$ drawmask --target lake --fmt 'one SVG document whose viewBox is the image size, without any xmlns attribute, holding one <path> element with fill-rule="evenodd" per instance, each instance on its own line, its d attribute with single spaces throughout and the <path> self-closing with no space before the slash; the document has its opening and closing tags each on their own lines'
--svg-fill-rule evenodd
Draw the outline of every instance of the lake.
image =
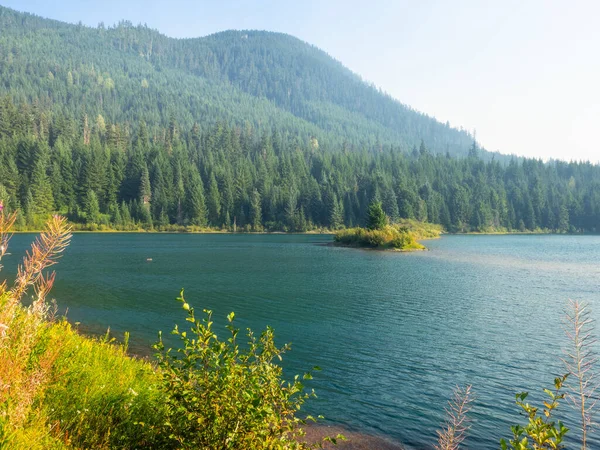
<svg viewBox="0 0 600 450">
<path fill-rule="evenodd" d="M 551 387 L 554 376 L 563 373 L 561 349 L 567 344 L 560 323 L 569 298 L 589 301 L 596 319 L 600 317 L 600 236 L 509 235 L 505 236 L 449 236 L 425 243 L 432 251 L 412 253 L 377 252 L 327 246 L 331 236 L 301 235 L 81 234 L 77 234 L 57 269 L 54 293 L 62 313 L 89 333 L 103 333 L 109 326 L 116 337 L 129 330 L 132 351 L 147 355 L 159 329 L 168 334 L 175 323 L 186 324 L 181 306 L 174 300 L 184 286 L 187 300 L 198 309 L 212 308 L 218 331 L 225 323 L 225 315 L 235 310 L 238 326 L 258 331 L 269 325 L 275 329 L 278 344 L 292 342 L 292 350 L 284 361 L 287 376 L 321 366 L 311 385 L 320 397 L 307 403 L 307 412 L 324 414 L 328 422 L 371 434 L 382 435 L 413 448 L 431 447 L 443 417 L 443 410 L 454 386 L 472 384 L 476 397 L 472 414 L 473 424 L 466 448 L 497 448 L 500 437 L 510 437 L 509 425 L 523 422 L 514 401 L 514 393 L 526 390 L 537 400 L 543 387 Z M 10 274 L 33 235 L 16 235 L 11 242 L 12 256 L 3 261 Z M 558 410 L 569 421 L 573 414 L 565 403 Z M 600 448 L 597 434 L 590 446 Z"/>
</svg>

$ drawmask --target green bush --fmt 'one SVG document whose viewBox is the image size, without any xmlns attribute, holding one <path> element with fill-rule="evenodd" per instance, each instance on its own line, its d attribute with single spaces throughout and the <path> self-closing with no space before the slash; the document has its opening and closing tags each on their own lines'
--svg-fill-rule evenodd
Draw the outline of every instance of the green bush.
<svg viewBox="0 0 600 450">
<path fill-rule="evenodd" d="M 202 321 L 195 317 L 194 309 L 185 301 L 182 290 L 179 300 L 188 316 L 186 320 L 192 324 L 189 331 L 180 331 L 177 326 L 172 332 L 179 340 L 181 347 L 176 350 L 166 348 L 161 336 L 155 346 L 161 378 L 165 416 L 160 434 L 168 437 L 171 446 L 178 448 L 235 449 L 300 449 L 309 448 L 301 439 L 303 432 L 300 427 L 303 422 L 296 415 L 304 401 L 315 393 L 306 393 L 298 375 L 291 384 L 282 380 L 282 368 L 275 363 L 290 346 L 275 347 L 273 329 L 267 328 L 258 338 L 248 329 L 247 334 L 247 346 L 242 349 L 237 340 L 239 330 L 233 326 L 234 314 L 228 314 L 228 328 L 230 336 L 226 341 L 221 341 L 213 331 L 212 312 L 205 309 Z M 311 374 L 307 373 L 303 377 L 310 380 Z"/>
<path fill-rule="evenodd" d="M 558 406 L 560 400 L 565 398 L 565 394 L 560 392 L 569 374 L 554 379 L 555 392 L 545 388 L 544 391 L 549 397 L 551 401 L 543 401 L 543 415 L 538 413 L 540 408 L 531 405 L 525 401 L 528 396 L 528 392 L 524 392 L 516 394 L 516 404 L 522 409 L 524 414 L 528 419 L 528 423 L 524 426 L 517 425 L 510 427 L 513 434 L 513 439 L 510 439 L 508 443 L 503 438 L 500 442 L 502 450 L 527 450 L 550 449 L 558 449 L 565 448 L 562 441 L 569 430 L 564 426 L 562 422 L 553 420 L 553 412 Z M 585 444 L 582 448 L 586 449 Z"/>
</svg>

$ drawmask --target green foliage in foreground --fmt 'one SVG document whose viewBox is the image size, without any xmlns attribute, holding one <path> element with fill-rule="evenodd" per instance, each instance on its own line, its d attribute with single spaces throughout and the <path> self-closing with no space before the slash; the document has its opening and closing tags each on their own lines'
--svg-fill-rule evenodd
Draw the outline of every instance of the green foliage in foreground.
<svg viewBox="0 0 600 450">
<path fill-rule="evenodd" d="M 40 410 L 32 412 L 31 416 L 41 416 L 46 425 L 47 434 L 66 448 L 135 448 L 164 446 L 164 441 L 160 433 L 164 416 L 162 404 L 163 394 L 160 389 L 157 373 L 150 362 L 127 357 L 127 345 L 117 345 L 108 337 L 99 340 L 83 337 L 64 320 L 56 324 L 48 324 L 44 332 L 47 336 L 48 350 L 59 349 L 50 383 L 40 393 Z"/>
<path fill-rule="evenodd" d="M 417 242 L 414 234 L 404 227 L 396 225 L 387 225 L 380 229 L 376 229 L 372 230 L 363 228 L 355 228 L 338 231 L 334 237 L 334 242 L 337 244 L 358 247 L 364 247 L 382 249 L 391 249 L 408 251 L 411 250 L 422 250 L 426 247 Z"/>
<path fill-rule="evenodd" d="M 230 338 L 221 342 L 213 332 L 212 311 L 204 310 L 204 319 L 197 319 L 193 309 L 185 300 L 182 292 L 178 299 L 188 314 L 187 321 L 192 323 L 189 333 L 177 327 L 171 332 L 179 338 L 181 347 L 175 351 L 165 347 L 162 337 L 154 347 L 158 352 L 158 358 L 164 402 L 163 434 L 173 447 L 217 449 L 234 448 L 244 449 L 265 448 L 271 449 L 306 448 L 300 443 L 302 434 L 299 426 L 304 422 L 295 415 L 305 400 L 315 393 L 304 393 L 304 388 L 298 376 L 290 383 L 282 382 L 282 368 L 275 363 L 290 346 L 275 347 L 273 330 L 269 327 L 257 338 L 251 330 L 247 331 L 248 344 L 246 350 L 241 349 L 237 340 L 239 329 L 234 327 L 234 312 L 228 315 Z M 311 379 L 310 373 L 306 373 L 303 378 Z"/>
<path fill-rule="evenodd" d="M 523 411 L 524 415 L 528 418 L 528 422 L 526 426 L 514 425 L 511 429 L 513 433 L 513 438 L 508 443 L 503 439 L 500 441 L 502 450 L 527 450 L 550 449 L 559 449 L 564 448 L 563 441 L 566 434 L 569 430 L 563 425 L 561 421 L 554 421 L 552 415 L 553 411 L 558 407 L 559 400 L 564 399 L 565 394 L 560 392 L 569 374 L 554 379 L 555 392 L 545 388 L 544 391 L 549 397 L 551 401 L 544 401 L 543 416 L 539 413 L 539 408 L 524 402 L 529 393 L 525 392 L 516 394 L 516 403 Z"/>
<path fill-rule="evenodd" d="M 16 409 L 23 397 L 17 385 L 7 402 L 0 403 L 0 449 L 150 448 L 171 449 L 193 448 L 198 449 L 304 449 L 313 447 L 303 442 L 301 426 L 304 422 L 296 416 L 304 400 L 313 394 L 306 394 L 298 376 L 290 383 L 283 381 L 281 367 L 275 363 L 289 347 L 277 348 L 274 344 L 273 330 L 268 329 L 257 338 L 248 330 L 249 350 L 241 350 L 236 341 L 237 330 L 233 326 L 233 312 L 229 317 L 231 338 L 221 342 L 212 329 L 212 321 L 208 310 L 203 320 L 196 319 L 192 308 L 184 302 L 192 328 L 187 332 L 174 329 L 183 347 L 176 351 L 165 348 L 162 340 L 155 346 L 159 353 L 159 365 L 127 356 L 127 336 L 123 346 L 106 337 L 100 340 L 83 337 L 65 321 L 54 323 L 48 322 L 30 334 L 27 328 L 29 313 L 23 307 L 16 326 L 22 325 L 28 342 L 35 342 L 30 355 L 21 355 L 19 341 L 6 351 L 14 356 L 24 356 L 22 368 L 32 374 L 39 373 L 38 366 L 44 361 L 53 361 L 44 378 L 35 383 L 34 403 Z M 14 411 L 24 412 L 25 418 L 18 417 Z"/>
</svg>

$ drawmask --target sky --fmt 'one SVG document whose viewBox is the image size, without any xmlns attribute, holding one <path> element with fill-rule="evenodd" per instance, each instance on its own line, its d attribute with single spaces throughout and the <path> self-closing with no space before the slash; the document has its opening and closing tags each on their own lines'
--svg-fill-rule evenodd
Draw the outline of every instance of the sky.
<svg viewBox="0 0 600 450">
<path fill-rule="evenodd" d="M 505 0 L 499 1 L 477 0 L 387 0 L 305 0 L 299 1 L 277 0 L 172 0 L 168 1 L 146 0 L 0 0 L 2 5 L 60 20 L 94 26 L 101 22 L 111 25 L 122 19 L 145 24 L 169 36 L 181 38 L 203 36 L 228 29 L 255 29 L 286 32 L 321 48 L 366 80 L 375 84 L 402 102 L 443 122 L 475 132 L 478 142 L 489 150 L 547 159 L 600 161 L 600 146 L 597 134 L 600 123 L 600 3 L 594 0 Z"/>
</svg>

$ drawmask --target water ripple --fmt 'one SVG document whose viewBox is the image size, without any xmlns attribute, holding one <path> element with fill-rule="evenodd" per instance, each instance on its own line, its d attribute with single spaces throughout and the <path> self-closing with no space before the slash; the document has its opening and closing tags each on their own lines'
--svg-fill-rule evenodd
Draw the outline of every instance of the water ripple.
<svg viewBox="0 0 600 450">
<path fill-rule="evenodd" d="M 499 438 L 509 434 L 511 424 L 522 422 L 514 403 L 514 392 L 529 390 L 534 400 L 541 398 L 541 392 L 562 369 L 559 359 L 564 341 L 560 327 L 561 314 L 569 297 L 590 301 L 596 319 L 600 318 L 600 237 L 588 236 L 449 236 L 427 243 L 432 251 L 409 254 L 368 252 L 317 245 L 332 239 L 325 236 L 137 235 L 123 234 L 99 235 L 75 235 L 73 244 L 58 267 L 58 276 L 54 293 L 63 311 L 68 308 L 71 321 L 80 321 L 84 330 L 102 334 L 109 325 L 116 334 L 131 331 L 133 348 L 142 353 L 156 337 L 157 330 L 169 331 L 175 323 L 183 323 L 182 311 L 173 300 L 183 286 L 189 301 L 198 308 L 213 308 L 216 326 L 221 330 L 227 313 L 234 310 L 241 326 L 259 330 L 268 325 L 275 327 L 277 343 L 293 342 L 293 350 L 284 361 L 287 375 L 301 373 L 315 365 L 324 368 L 309 385 L 317 390 L 319 398 L 308 404 L 308 412 L 324 414 L 331 423 L 405 443 L 407 448 L 428 448 L 435 440 L 435 431 L 443 419 L 443 408 L 454 386 L 472 384 L 477 397 L 473 412 L 474 426 L 466 448 L 497 448 Z M 18 235 L 12 241 L 14 259 L 23 252 L 30 236 Z M 591 445 L 600 448 L 600 440 L 594 434 Z M 567 408 L 564 419 L 574 419 Z M 2 261 L 10 269 L 11 261 Z"/>
</svg>

